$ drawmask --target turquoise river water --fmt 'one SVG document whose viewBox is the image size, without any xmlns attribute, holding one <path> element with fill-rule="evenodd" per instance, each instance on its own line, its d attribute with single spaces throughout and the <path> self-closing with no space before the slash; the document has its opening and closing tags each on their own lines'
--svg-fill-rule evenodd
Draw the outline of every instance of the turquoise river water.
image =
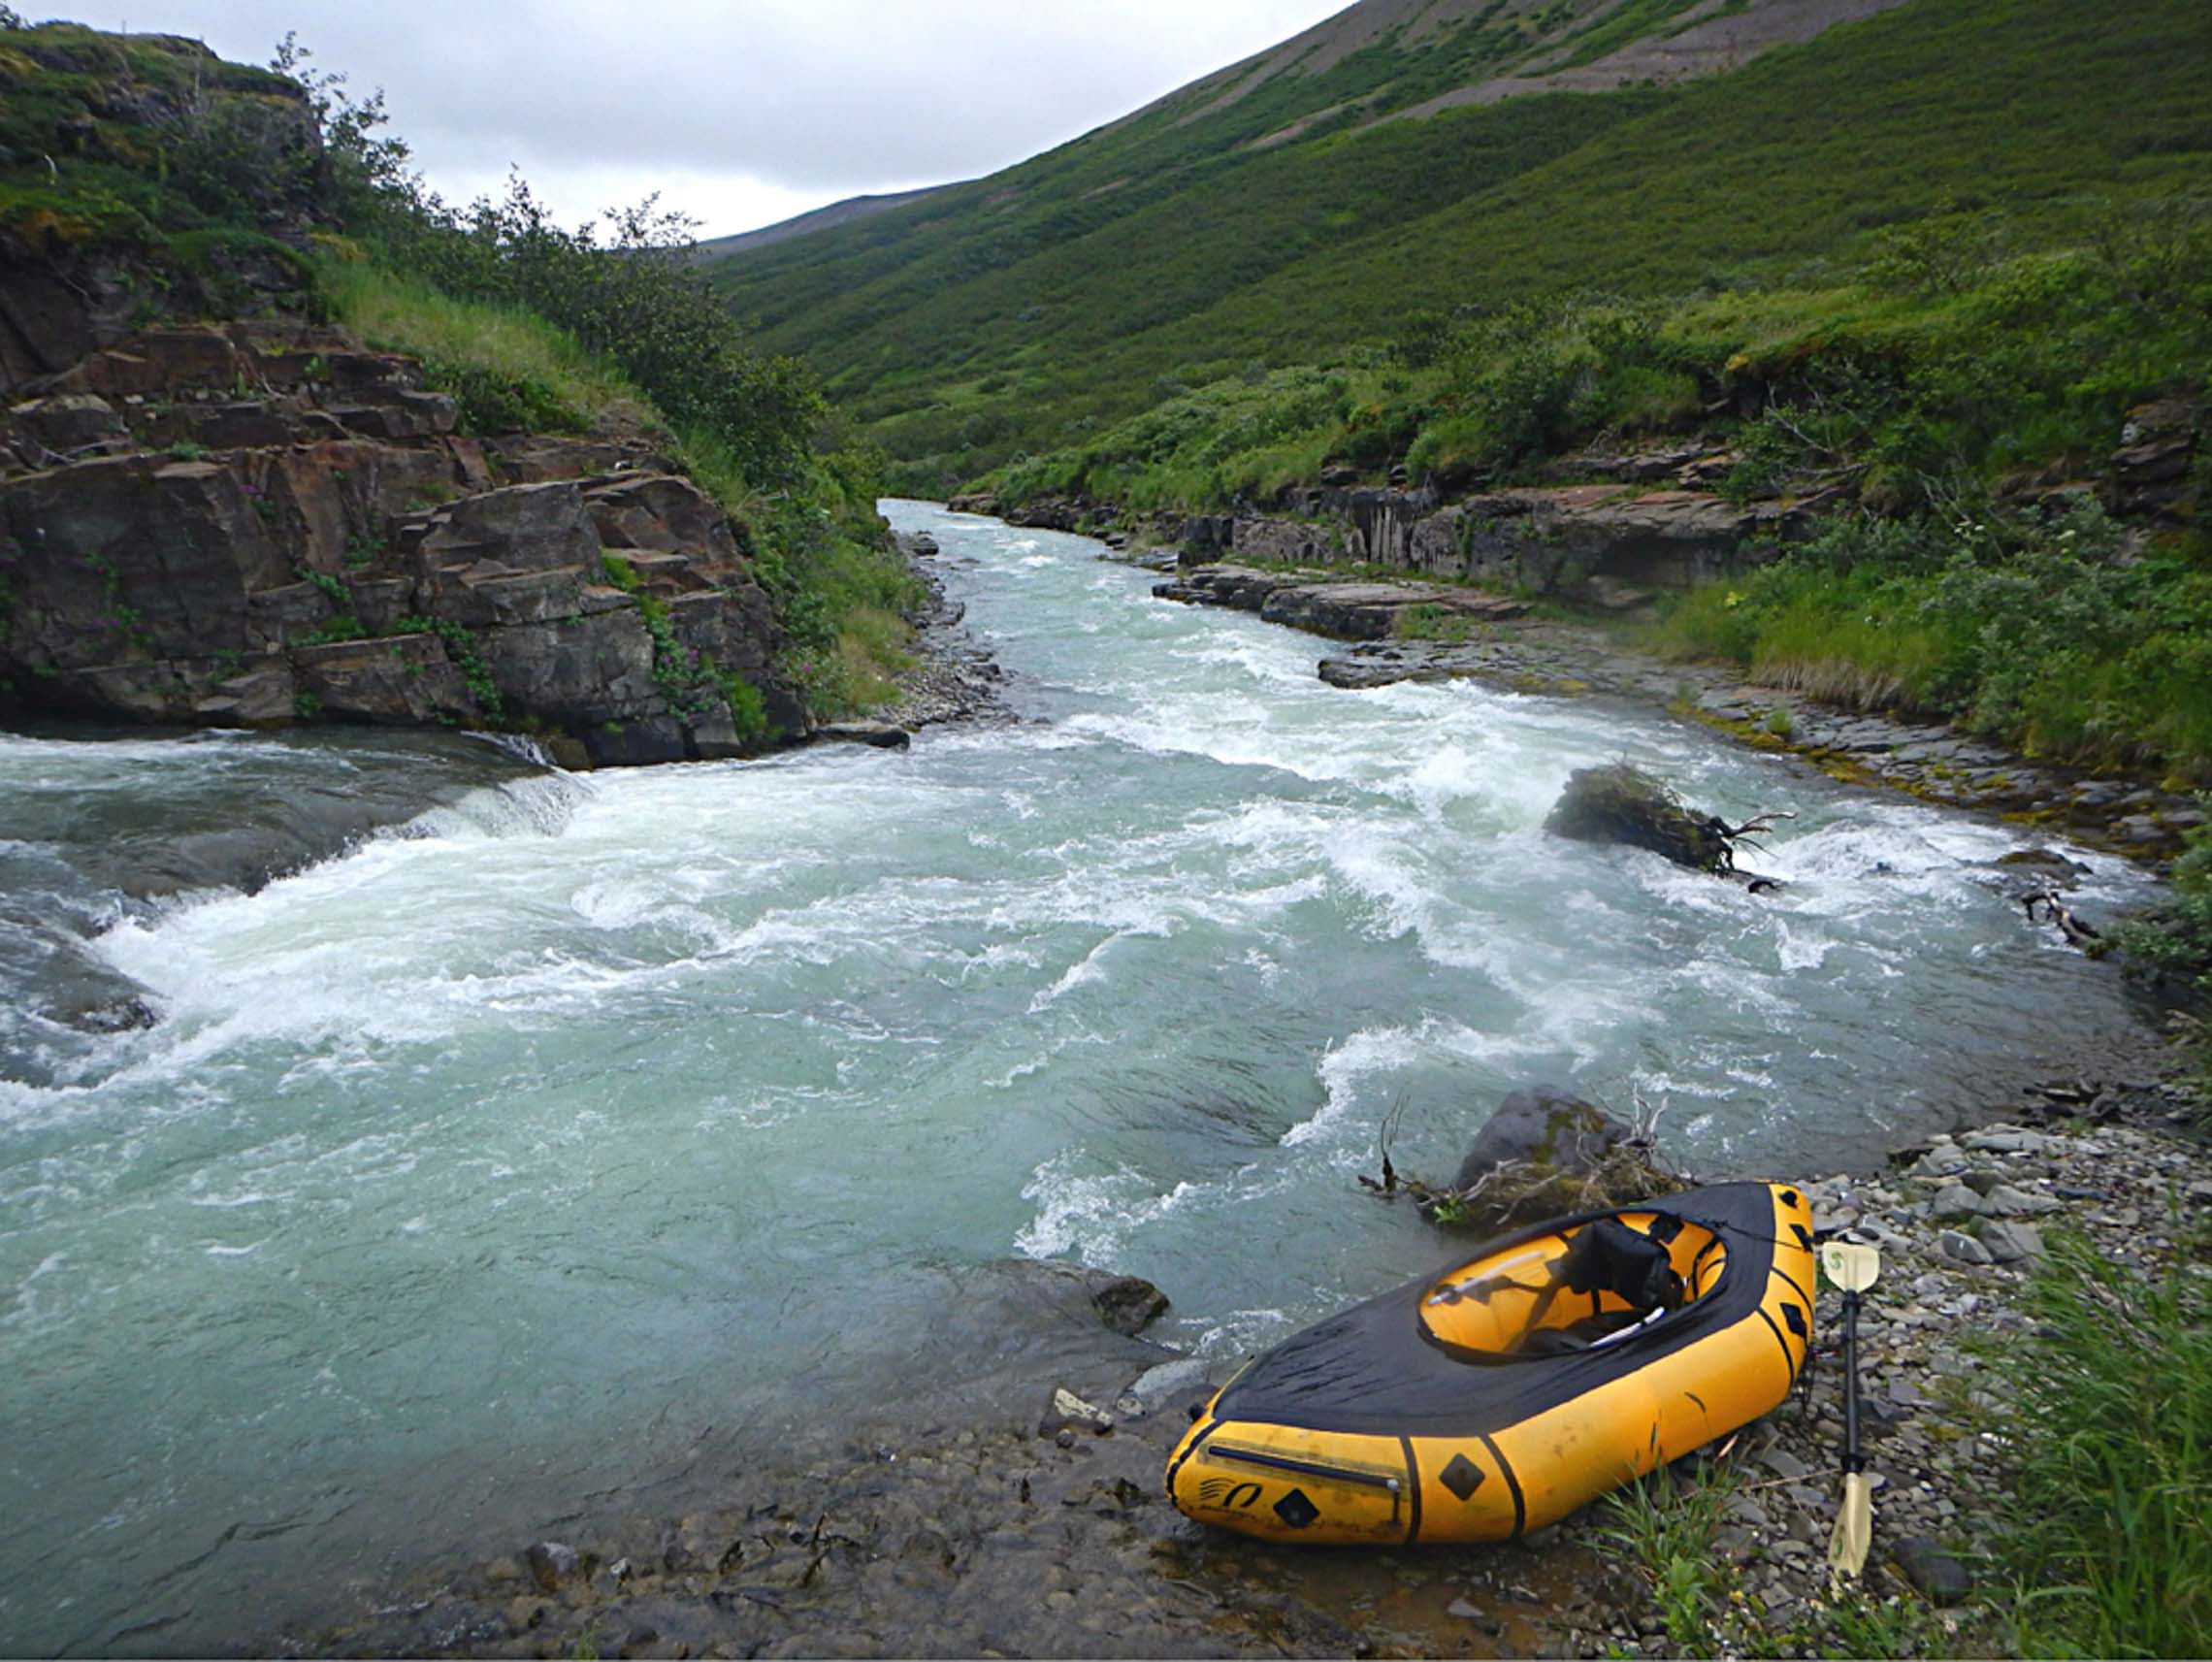
<svg viewBox="0 0 2212 1662">
<path fill-rule="evenodd" d="M 0 737 L 0 928 L 67 914 L 93 962 L 148 988 L 158 1026 L 90 1038 L 25 1012 L 47 961 L 16 951 L 0 1064 L 0 1459 L 14 1506 L 0 1544 L 0 1652 L 178 1652 L 242 1643 L 428 1554 L 508 1548 L 585 1504 L 613 1504 L 686 1467 L 709 1435 L 738 1448 L 1020 1365 L 1021 1344 L 964 1310 L 963 1276 L 1003 1259 L 1058 1258 L 1148 1276 L 1176 1300 L 1157 1336 L 1181 1348 L 1233 1353 L 1425 1267 L 1437 1250 L 1414 1218 L 1360 1195 L 1383 1116 L 1402 1108 L 1399 1166 L 1443 1175 L 1506 1090 L 1555 1078 L 1618 1106 L 1659 1106 L 1665 1152 L 1702 1173 L 1826 1173 L 1988 1094 L 2008 1059 L 2049 1055 L 2132 1021 L 2111 977 L 2024 920 L 1994 862 L 2020 833 L 1832 782 L 1666 717 L 1452 684 L 1340 693 L 1314 678 L 1320 642 L 1246 616 L 1174 606 L 1089 541 L 894 503 L 895 521 L 938 535 L 946 583 L 1008 671 L 1014 722 L 925 732 L 905 755 L 823 747 L 766 760 L 564 777 L 464 739 L 419 749 L 380 736 Z M 1634 854 L 1549 841 L 1540 824 L 1571 769 L 1624 755 L 1725 815 L 1795 808 L 1761 865 L 1790 886 L 1765 897 Z M 255 894 L 218 885 L 141 898 L 126 867 L 186 821 L 196 833 L 405 784 L 432 806 Z M 2139 892 L 2124 864 L 2088 855 L 2092 910 Z"/>
</svg>

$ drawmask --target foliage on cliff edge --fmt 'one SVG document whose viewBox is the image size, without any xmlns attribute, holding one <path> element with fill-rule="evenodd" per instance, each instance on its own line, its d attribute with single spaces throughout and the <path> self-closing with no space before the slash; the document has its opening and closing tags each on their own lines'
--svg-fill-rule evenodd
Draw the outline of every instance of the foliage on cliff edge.
<svg viewBox="0 0 2212 1662">
<path fill-rule="evenodd" d="M 573 230 L 558 225 L 518 177 L 502 199 L 453 209 L 429 191 L 387 126 L 380 94 L 356 99 L 288 36 L 268 70 L 223 62 L 197 42 L 163 36 L 114 36 L 65 22 L 23 27 L 0 17 L 0 257 L 60 269 L 94 257 L 141 297 L 128 324 L 282 308 L 333 314 L 383 347 L 421 357 L 430 383 L 454 393 L 475 429 L 652 433 L 741 521 L 798 647 L 797 674 L 818 710 L 836 714 L 887 692 L 882 672 L 899 663 L 911 585 L 874 511 L 876 453 L 852 443 L 803 365 L 757 350 L 687 261 L 691 225 L 650 202 Z"/>
</svg>

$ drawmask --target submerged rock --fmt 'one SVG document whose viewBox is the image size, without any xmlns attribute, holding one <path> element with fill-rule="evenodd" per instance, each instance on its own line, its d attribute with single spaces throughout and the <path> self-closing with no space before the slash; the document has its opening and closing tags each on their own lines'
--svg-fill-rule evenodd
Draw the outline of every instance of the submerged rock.
<svg viewBox="0 0 2212 1662">
<path fill-rule="evenodd" d="M 579 1553 L 572 1548 L 562 1543 L 542 1542 L 531 1546 L 524 1554 L 525 1564 L 532 1579 L 542 1591 L 552 1593 L 577 1575 L 580 1567 Z"/>
<path fill-rule="evenodd" d="M 1132 1275 L 1114 1278 L 1091 1288 L 1091 1297 L 1106 1326 L 1132 1338 L 1141 1333 L 1170 1308 L 1168 1296 L 1150 1282 Z"/>
</svg>

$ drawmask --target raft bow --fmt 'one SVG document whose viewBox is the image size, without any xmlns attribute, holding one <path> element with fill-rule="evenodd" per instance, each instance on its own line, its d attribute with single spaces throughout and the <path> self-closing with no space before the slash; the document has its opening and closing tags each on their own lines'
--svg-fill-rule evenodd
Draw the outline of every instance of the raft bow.
<svg viewBox="0 0 2212 1662">
<path fill-rule="evenodd" d="M 1545 1222 L 1479 1248 L 1472 1257 L 1317 1323 L 1253 1359 L 1218 1393 L 1178 1446 L 1166 1471 L 1170 1498 L 1192 1519 L 1280 1541 L 1326 1544 L 1472 1543 L 1510 1540 L 1550 1524 L 1601 1494 L 1751 1422 L 1785 1401 L 1809 1351 L 1814 1282 L 1811 1208 L 1801 1190 L 1777 1184 L 1724 1184 L 1611 1211 Z M 1627 1295 L 1665 1281 L 1675 1307 L 1653 1309 Z"/>
</svg>

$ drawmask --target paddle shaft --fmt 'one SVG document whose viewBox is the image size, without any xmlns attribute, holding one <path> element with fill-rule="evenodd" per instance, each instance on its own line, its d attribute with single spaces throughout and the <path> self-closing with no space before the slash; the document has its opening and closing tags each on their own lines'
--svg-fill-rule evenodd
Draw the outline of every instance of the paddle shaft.
<svg viewBox="0 0 2212 1662">
<path fill-rule="evenodd" d="M 1857 1326 L 1861 1295 L 1857 1289 L 1849 1289 L 1843 1293 L 1844 1349 L 1845 1437 L 1842 1469 L 1848 1475 L 1862 1473 L 1866 1464 L 1860 1449 L 1859 1378 L 1857 1360 Z"/>
</svg>

